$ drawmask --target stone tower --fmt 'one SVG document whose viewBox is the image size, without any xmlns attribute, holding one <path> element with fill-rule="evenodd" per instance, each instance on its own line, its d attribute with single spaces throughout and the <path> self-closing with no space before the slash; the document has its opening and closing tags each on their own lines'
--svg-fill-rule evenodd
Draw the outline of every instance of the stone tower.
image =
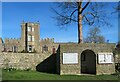
<svg viewBox="0 0 120 82">
<path fill-rule="evenodd" d="M 28 23 L 22 22 L 21 29 L 22 27 L 21 40 L 21 45 L 22 49 L 29 52 L 38 51 L 39 47 L 38 49 L 39 45 L 40 36 L 39 33 L 40 35 L 39 29 L 40 25 L 39 22 L 33 22 L 35 23 L 31 22 L 26 22 Z"/>
</svg>

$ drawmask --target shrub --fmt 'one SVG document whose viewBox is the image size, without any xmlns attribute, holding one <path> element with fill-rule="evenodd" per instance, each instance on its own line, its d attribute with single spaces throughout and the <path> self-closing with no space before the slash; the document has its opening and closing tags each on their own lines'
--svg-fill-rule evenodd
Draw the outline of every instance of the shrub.
<svg viewBox="0 0 120 82">
<path fill-rule="evenodd" d="M 16 68 L 11 67 L 9 68 L 5 68 L 3 69 L 9 71 L 7 72 L 11 71 L 16 70 Z"/>
</svg>

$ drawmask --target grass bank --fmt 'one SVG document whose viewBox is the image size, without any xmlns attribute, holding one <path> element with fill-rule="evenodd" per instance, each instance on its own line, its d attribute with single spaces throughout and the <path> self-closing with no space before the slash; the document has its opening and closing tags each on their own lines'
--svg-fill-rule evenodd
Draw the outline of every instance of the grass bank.
<svg viewBox="0 0 120 82">
<path fill-rule="evenodd" d="M 5 80 L 118 80 L 118 76 L 114 75 L 63 75 L 51 74 L 45 73 L 34 71 L 28 71 L 14 70 L 10 71 L 4 70 L 2 72 L 2 79 Z"/>
</svg>

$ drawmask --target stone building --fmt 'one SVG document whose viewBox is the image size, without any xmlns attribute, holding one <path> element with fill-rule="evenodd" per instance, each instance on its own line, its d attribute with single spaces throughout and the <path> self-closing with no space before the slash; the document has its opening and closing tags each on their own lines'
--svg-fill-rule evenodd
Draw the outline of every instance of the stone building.
<svg viewBox="0 0 120 82">
<path fill-rule="evenodd" d="M 10 38 L 12 39 L 6 38 L 4 40 L 4 46 L 3 44 L 4 50 L 2 51 L 7 52 L 18 52 L 21 46 L 20 43 L 20 39 L 14 39 Z"/>
<path fill-rule="evenodd" d="M 21 41 L 22 49 L 24 49 L 24 50 L 29 52 L 33 52 L 34 50 L 39 51 L 38 48 L 39 50 L 39 46 L 37 45 L 40 45 L 40 38 L 39 33 L 40 35 L 39 28 L 40 24 L 38 22 L 36 23 L 29 23 L 31 22 L 25 23 L 23 22 L 21 26 L 22 27 L 22 31 L 21 35 L 22 33 L 21 37 Z"/>
<path fill-rule="evenodd" d="M 2 63 L 3 67 L 10 66 L 14 67 L 18 69 L 30 68 L 35 70 L 35 68 L 36 66 L 36 70 L 49 71 L 53 70 L 60 74 L 60 75 L 67 74 L 75 74 L 75 75 L 87 73 L 88 74 L 98 74 L 96 75 L 103 74 L 111 74 L 115 73 L 115 67 L 114 56 L 115 54 L 113 53 L 115 48 L 115 44 L 109 43 L 100 44 L 96 43 L 84 43 L 80 44 L 76 43 L 56 43 L 54 42 L 54 38 L 50 38 L 40 39 L 40 26 L 39 22 L 22 22 L 21 27 L 21 38 L 17 39 L 10 39 L 6 38 L 4 41 L 4 43 L 0 37 L 0 46 L 2 53 L 1 51 L 0 55 L 4 63 L 3 64 Z M 21 52 L 29 52 L 27 53 L 19 53 Z M 10 52 L 18 52 L 16 53 L 9 53 Z M 38 52 L 36 53 L 30 53 L 32 52 Z"/>
<path fill-rule="evenodd" d="M 84 43 L 80 44 L 74 43 L 75 44 L 71 43 L 66 43 L 68 44 L 60 44 L 58 49 L 57 58 L 58 62 L 57 60 L 57 73 L 61 74 L 59 75 L 68 74 L 98 74 L 96 75 L 103 74 L 111 74 L 115 73 L 115 67 L 114 56 L 113 52 L 115 47 L 115 44 L 110 44 L 112 43 L 107 44 L 103 44 L 89 43 Z"/>
<path fill-rule="evenodd" d="M 49 38 L 41 39 L 40 41 L 40 26 L 39 22 L 33 22 L 35 23 L 31 22 L 29 22 L 25 23 L 27 22 L 22 22 L 21 27 L 21 38 L 17 39 L 13 39 L 11 38 L 12 39 L 6 38 L 4 39 L 4 43 L 2 42 L 4 44 L 0 46 L 4 47 L 5 48 L 1 51 L 8 52 L 38 52 L 51 51 L 56 45 L 54 47 L 54 40 L 53 38 Z M 1 40 L 2 41 L 2 37 Z"/>
</svg>

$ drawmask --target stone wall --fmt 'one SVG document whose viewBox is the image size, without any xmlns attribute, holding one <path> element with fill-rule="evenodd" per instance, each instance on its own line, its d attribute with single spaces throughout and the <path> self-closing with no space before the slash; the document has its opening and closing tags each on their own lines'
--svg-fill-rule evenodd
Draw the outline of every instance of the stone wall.
<svg viewBox="0 0 120 82">
<path fill-rule="evenodd" d="M 54 62 L 55 58 L 53 54 L 52 56 L 52 54 L 47 52 L 45 53 L 14 53 L 2 52 L 4 53 L 0 53 L 0 59 L 2 62 L 1 64 L 0 62 L 0 67 L 5 68 L 5 69 L 8 68 L 14 68 L 18 70 L 26 70 L 28 69 L 41 71 L 46 72 L 46 71 L 51 72 L 49 71 L 54 71 L 55 66 L 56 67 Z M 52 60 L 50 59 L 52 58 Z M 54 61 L 52 62 L 50 61 Z"/>
<path fill-rule="evenodd" d="M 120 48 L 116 48 L 114 53 L 116 54 L 115 57 L 115 63 L 120 63 Z"/>
<path fill-rule="evenodd" d="M 97 54 L 101 52 L 106 52 L 110 53 L 110 52 L 112 53 L 113 52 L 115 48 L 115 44 L 96 44 L 94 43 L 90 44 L 92 43 L 88 43 L 78 44 L 72 43 L 70 44 L 60 44 L 60 49 L 59 47 L 60 51 L 59 49 L 60 57 L 59 56 L 60 60 L 60 68 L 59 68 L 60 70 L 57 69 L 57 71 L 59 71 L 61 75 L 64 74 L 81 74 L 81 53 L 86 50 L 91 50 L 95 53 L 96 57 L 96 74 L 110 74 L 115 73 L 115 63 L 109 64 L 100 64 L 102 65 L 98 64 L 97 60 L 98 62 L 97 58 Z M 63 64 L 63 53 L 78 53 L 78 64 Z"/>
<path fill-rule="evenodd" d="M 104 74 L 114 74 L 115 72 L 115 64 L 114 63 L 112 64 L 97 64 L 96 67 L 96 71 L 97 75 Z"/>
<path fill-rule="evenodd" d="M 20 48 L 21 44 L 20 43 L 20 39 L 17 39 L 13 38 L 15 39 L 10 38 L 12 39 L 6 38 L 3 40 L 5 41 L 4 44 L 4 48 L 5 50 L 4 51 L 12 52 L 13 50 L 12 49 L 15 45 L 16 47 L 16 51 L 20 51 L 21 46 Z"/>
<path fill-rule="evenodd" d="M 39 52 L 43 52 L 43 48 L 42 50 L 43 46 L 47 45 L 45 46 L 48 47 L 48 51 L 50 52 L 54 51 L 53 50 L 54 47 L 56 51 L 57 49 L 59 44 L 55 43 L 54 42 L 54 38 L 44 38 L 46 39 L 41 39 L 40 41 Z"/>
<path fill-rule="evenodd" d="M 20 53 L 4 52 L 0 52 L 0 61 L 2 61 L 2 63 L 0 63 L 0 67 L 5 68 L 14 68 L 20 70 L 26 70 L 28 69 L 35 70 L 43 72 L 53 72 L 51 73 L 58 71 L 56 72 L 62 75 L 63 74 L 81 74 L 81 56 L 82 52 L 86 50 L 90 50 L 94 52 L 96 56 L 95 55 L 96 59 L 96 74 L 111 74 L 115 72 L 115 63 L 109 64 L 98 64 L 97 55 L 100 52 L 110 52 L 112 53 L 115 47 L 115 44 L 87 44 L 83 43 L 83 44 L 72 43 L 68 44 L 67 43 L 65 44 L 60 44 L 58 48 L 58 44 L 54 44 L 55 48 L 57 49 L 57 53 L 56 54 L 52 54 L 52 52 L 47 52 L 31 53 Z M 78 53 L 78 63 L 76 64 L 63 64 L 63 53 Z M 91 58 L 90 56 L 89 59 Z"/>
<path fill-rule="evenodd" d="M 21 52 L 25 49 L 21 46 L 24 46 L 20 44 L 23 44 L 21 43 L 21 39 L 13 39 L 5 38 L 4 42 L 5 41 L 6 42 L 2 43 L 2 38 L 0 38 L 0 48 L 1 50 L 0 51 L 7 52 L 14 52 L 13 49 L 13 47 L 16 47 L 16 52 Z M 45 45 L 49 48 L 48 49 L 46 52 L 48 52 L 52 53 L 53 52 L 53 48 L 55 48 L 55 50 L 57 50 L 59 43 L 54 43 L 54 39 L 53 38 L 49 39 L 51 38 L 45 38 L 47 39 L 43 39 L 39 41 L 39 45 L 36 46 L 38 46 L 37 51 L 38 53 L 42 53 L 43 51 L 42 47 Z"/>
</svg>

